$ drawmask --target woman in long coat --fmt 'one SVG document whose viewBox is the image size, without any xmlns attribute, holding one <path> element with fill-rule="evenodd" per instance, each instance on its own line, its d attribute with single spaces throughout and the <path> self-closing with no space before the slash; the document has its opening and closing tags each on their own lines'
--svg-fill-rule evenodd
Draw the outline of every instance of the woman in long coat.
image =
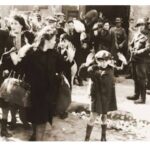
<svg viewBox="0 0 150 150">
<path fill-rule="evenodd" d="M 33 124 L 33 133 L 30 140 L 37 140 L 42 141 L 47 121 L 48 122 L 52 124 L 52 120 L 54 115 L 57 102 L 58 91 L 60 80 L 59 75 L 62 71 L 64 69 L 65 65 L 71 64 L 72 63 L 68 60 L 69 61 L 64 60 L 63 56 L 58 53 L 55 47 L 56 45 L 56 30 L 48 27 L 44 27 L 38 35 L 34 43 L 25 55 L 20 62 L 17 63 L 17 65 L 21 65 L 25 73 L 26 77 L 25 81 L 30 84 L 31 88 L 30 101 L 31 99 L 31 107 L 28 108 L 27 113 L 27 120 Z"/>
</svg>

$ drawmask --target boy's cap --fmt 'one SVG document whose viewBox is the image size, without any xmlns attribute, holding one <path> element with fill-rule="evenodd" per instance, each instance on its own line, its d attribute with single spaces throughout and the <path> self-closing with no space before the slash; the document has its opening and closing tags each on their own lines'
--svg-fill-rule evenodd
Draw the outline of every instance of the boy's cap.
<svg viewBox="0 0 150 150">
<path fill-rule="evenodd" d="M 111 52 L 110 54 L 109 52 L 105 50 L 101 50 L 95 54 L 95 57 L 98 61 L 100 59 L 107 60 L 112 58 Z"/>
</svg>

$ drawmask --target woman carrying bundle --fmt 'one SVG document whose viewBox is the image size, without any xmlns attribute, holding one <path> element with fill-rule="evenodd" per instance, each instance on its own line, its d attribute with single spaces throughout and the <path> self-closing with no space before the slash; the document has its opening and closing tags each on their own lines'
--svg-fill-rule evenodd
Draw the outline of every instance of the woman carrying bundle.
<svg viewBox="0 0 150 150">
<path fill-rule="evenodd" d="M 28 31 L 28 26 L 27 26 L 23 17 L 17 15 L 10 17 L 10 31 L 8 37 L 6 41 L 6 51 L 3 55 L 2 63 L 1 68 L 3 71 L 3 76 L 8 76 L 8 75 L 12 70 L 13 72 L 13 77 L 16 78 L 23 78 L 25 74 L 24 73 L 23 68 L 18 65 L 17 64 L 17 60 L 19 57 L 17 57 L 18 52 L 21 47 L 27 47 L 33 42 L 34 38 L 33 34 L 32 33 Z M 16 124 L 16 115 L 15 117 L 18 108 L 20 108 L 20 107 L 16 105 L 11 103 L 11 106 L 8 100 L 7 103 L 7 107 L 3 108 L 2 126 L 1 131 L 1 136 L 4 136 L 9 137 L 10 135 L 7 131 L 7 121 L 9 108 L 11 111 L 12 118 L 11 123 L 11 128 L 14 129 Z M 26 127 L 28 126 L 28 123 L 26 122 L 24 109 L 19 109 L 21 119 Z M 2 97 L 2 101 L 5 103 L 6 103 L 6 99 L 5 98 L 3 99 Z M 23 57 L 22 54 L 22 52 L 19 53 L 20 57 Z"/>
<path fill-rule="evenodd" d="M 72 64 L 71 60 L 65 60 L 63 56 L 59 54 L 56 48 L 56 29 L 48 27 L 44 27 L 38 34 L 35 40 L 35 42 L 22 52 L 22 56 L 24 56 L 25 57 L 20 57 L 19 53 L 15 55 L 20 58 L 16 60 L 16 64 L 19 68 L 23 68 L 23 72 L 24 72 L 26 77 L 25 81 L 30 84 L 31 88 L 30 89 L 30 97 L 31 105 L 27 110 L 27 120 L 32 123 L 33 127 L 33 133 L 30 140 L 37 140 L 42 141 L 43 139 L 44 134 L 45 130 L 47 121 L 48 122 L 52 124 L 52 120 L 54 115 L 57 101 L 58 91 L 60 80 L 59 75 L 62 71 L 66 64 Z M 20 48 L 19 52 L 23 50 L 21 49 Z"/>
</svg>

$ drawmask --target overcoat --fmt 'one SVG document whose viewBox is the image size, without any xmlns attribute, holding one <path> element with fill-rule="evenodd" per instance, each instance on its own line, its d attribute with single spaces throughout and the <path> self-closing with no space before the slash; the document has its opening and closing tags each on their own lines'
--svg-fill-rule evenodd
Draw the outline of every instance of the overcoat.
<svg viewBox="0 0 150 150">
<path fill-rule="evenodd" d="M 105 69 L 104 69 L 97 67 L 98 66 L 94 64 L 88 68 L 88 72 L 92 81 L 90 94 L 91 96 L 91 111 L 100 114 L 107 114 L 107 112 L 116 110 L 117 108 L 116 97 L 115 92 L 114 75 L 113 76 L 114 72 L 112 67 L 110 67 L 110 66 Z"/>
<path fill-rule="evenodd" d="M 27 77 L 26 80 L 31 86 L 31 106 L 28 110 L 27 117 L 28 121 L 32 122 L 33 123 L 40 124 L 48 122 L 52 123 L 52 119 L 55 113 L 56 103 L 57 105 L 57 99 L 60 81 L 60 79 L 58 75 L 63 69 L 66 64 L 66 63 L 61 56 L 62 55 L 59 55 L 55 49 L 50 49 L 46 52 L 41 51 L 43 50 L 38 50 L 35 52 L 31 52 L 27 54 L 27 55 L 22 62 L 23 62 L 24 67 L 25 71 Z"/>
<path fill-rule="evenodd" d="M 10 53 L 8 53 L 4 55 L 3 56 L 1 60 L 0 73 L 0 84 L 2 84 L 2 83 L 6 77 L 3 76 L 3 72 L 4 70 L 8 70 L 10 74 L 11 71 L 14 78 L 19 78 L 17 77 L 23 78 L 24 74 L 25 76 L 24 67 L 23 69 L 22 65 L 18 64 L 19 65 L 14 65 L 12 59 L 11 61 Z M 15 47 L 15 38 L 9 31 L 5 30 L 0 30 L 0 55 L 1 57 L 5 50 L 5 52 L 7 52 L 11 50 L 11 48 Z M 23 33 L 22 31 L 21 38 L 21 47 L 25 45 L 27 41 L 30 45 L 34 41 L 34 37 L 33 33 L 28 31 L 24 31 Z M 2 107 L 5 107 L 6 102 L 8 106 L 8 103 L 6 99 L 2 98 L 1 99 Z"/>
<path fill-rule="evenodd" d="M 110 30 L 107 31 L 103 29 L 99 31 L 98 36 L 94 37 L 94 44 L 95 52 L 98 52 L 100 50 L 104 50 L 104 49 L 110 52 L 111 52 L 112 45 L 114 40 L 114 37 Z"/>
</svg>

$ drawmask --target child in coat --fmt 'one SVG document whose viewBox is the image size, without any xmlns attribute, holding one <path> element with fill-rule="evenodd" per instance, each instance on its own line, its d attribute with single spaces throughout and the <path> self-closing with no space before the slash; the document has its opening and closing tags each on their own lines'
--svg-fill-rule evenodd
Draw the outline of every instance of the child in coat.
<svg viewBox="0 0 150 150">
<path fill-rule="evenodd" d="M 114 77 L 114 67 L 112 58 L 111 54 L 107 51 L 105 50 L 101 50 L 95 54 L 93 63 L 92 63 L 89 65 L 87 70 L 90 78 L 91 80 L 90 88 L 91 108 L 91 112 L 89 121 L 87 125 L 86 132 L 85 141 L 89 141 L 90 140 L 90 136 L 97 116 L 100 115 L 101 115 L 101 130 L 102 128 L 101 137 L 101 141 L 106 141 L 106 137 L 107 119 L 107 112 L 109 111 L 113 111 L 117 109 L 116 100 L 115 90 Z"/>
</svg>

